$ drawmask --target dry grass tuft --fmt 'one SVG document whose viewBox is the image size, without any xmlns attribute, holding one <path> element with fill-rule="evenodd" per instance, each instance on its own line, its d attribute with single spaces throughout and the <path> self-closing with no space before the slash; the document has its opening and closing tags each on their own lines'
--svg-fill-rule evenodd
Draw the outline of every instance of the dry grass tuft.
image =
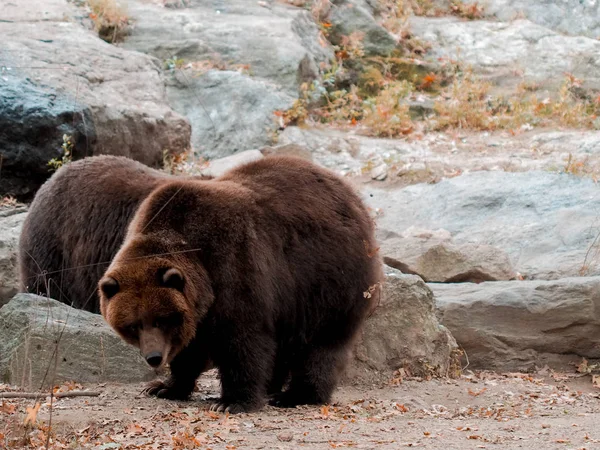
<svg viewBox="0 0 600 450">
<path fill-rule="evenodd" d="M 91 9 L 90 17 L 93 21 L 99 37 L 108 42 L 113 43 L 121 41 L 127 33 L 127 28 L 129 21 L 125 8 L 114 0 L 88 0 L 88 4 Z"/>
<path fill-rule="evenodd" d="M 600 98 L 596 99 L 589 98 L 580 93 L 581 81 L 571 76 L 567 75 L 556 97 L 539 98 L 530 85 L 522 84 L 513 94 L 506 96 L 491 96 L 490 91 L 492 86 L 476 76 L 470 71 L 457 76 L 449 88 L 444 91 L 435 105 L 436 119 L 432 127 L 437 130 L 452 128 L 483 130 L 507 129 L 512 130 L 526 127 L 543 126 L 561 126 L 573 128 L 596 129 L 600 128 L 598 116 L 600 112 Z"/>
<path fill-rule="evenodd" d="M 484 8 L 477 2 L 465 3 L 461 0 L 452 0 L 449 7 L 451 14 L 464 18 L 471 20 L 476 20 L 484 18 Z"/>
</svg>

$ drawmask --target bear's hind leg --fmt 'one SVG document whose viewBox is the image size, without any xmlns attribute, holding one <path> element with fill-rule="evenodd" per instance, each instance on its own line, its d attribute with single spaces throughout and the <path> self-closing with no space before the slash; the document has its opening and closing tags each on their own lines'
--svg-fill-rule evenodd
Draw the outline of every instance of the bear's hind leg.
<svg viewBox="0 0 600 450">
<path fill-rule="evenodd" d="M 347 358 L 347 354 L 345 346 L 339 347 L 322 346 L 310 349 L 297 367 L 293 370 L 290 386 L 286 391 L 272 401 L 271 405 L 282 407 L 292 407 L 303 404 L 325 404 L 330 401 L 340 373 L 343 369 Z"/>
</svg>

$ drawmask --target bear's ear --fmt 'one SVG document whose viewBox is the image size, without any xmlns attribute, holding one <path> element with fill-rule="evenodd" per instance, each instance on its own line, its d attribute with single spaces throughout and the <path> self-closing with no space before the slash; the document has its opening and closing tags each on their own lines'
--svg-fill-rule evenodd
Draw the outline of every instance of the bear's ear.
<svg viewBox="0 0 600 450">
<path fill-rule="evenodd" d="M 182 272 L 175 268 L 170 268 L 168 269 L 162 269 L 159 274 L 160 285 L 167 288 L 171 288 L 183 292 L 184 286 L 184 278 Z"/>
<path fill-rule="evenodd" d="M 105 277 L 100 283 L 100 288 L 107 300 L 111 298 L 118 293 L 120 288 L 119 284 L 117 280 L 111 277 Z"/>
</svg>

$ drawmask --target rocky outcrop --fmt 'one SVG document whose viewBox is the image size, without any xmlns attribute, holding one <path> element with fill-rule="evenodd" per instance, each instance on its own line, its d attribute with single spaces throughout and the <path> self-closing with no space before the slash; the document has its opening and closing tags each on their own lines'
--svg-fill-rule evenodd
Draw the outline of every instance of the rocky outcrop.
<svg viewBox="0 0 600 450">
<path fill-rule="evenodd" d="M 108 44 L 75 21 L 79 12 L 66 2 L 46 5 L 50 10 L 46 19 L 37 22 L 36 16 L 45 12 L 29 7 L 30 15 L 8 2 L 2 1 L 3 20 L 0 24 L 0 39 L 3 43 L 0 53 L 3 68 L 0 89 L 0 148 L 3 157 L 0 194 L 11 194 L 24 199 L 30 198 L 39 186 L 50 174 L 48 163 L 52 158 L 60 158 L 62 154 L 63 135 L 71 136 L 72 158 L 101 154 L 124 155 L 152 166 L 162 165 L 164 151 L 177 153 L 189 148 L 191 130 L 188 121 L 168 107 L 161 69 L 153 58 Z"/>
<path fill-rule="evenodd" d="M 120 382 L 133 382 L 151 379 L 154 375 L 137 350 L 117 336 L 105 322 L 101 316 L 80 310 L 76 310 L 54 300 L 27 294 L 19 294 L 0 309 L 0 381 L 7 383 L 36 388 L 44 388 L 66 381 L 89 382 L 115 381 Z"/>
<path fill-rule="evenodd" d="M 164 64 L 167 60 L 178 61 L 168 77 L 167 93 L 170 104 L 191 121 L 193 130 L 192 145 L 199 155 L 216 158 L 270 144 L 273 130 L 277 128 L 274 111 L 289 109 L 297 96 L 300 83 L 316 78 L 320 64 L 333 58 L 333 53 L 328 43 L 319 37 L 319 31 L 308 11 L 278 2 L 260 2 L 234 1 L 194 2 L 185 8 L 165 9 L 159 5 L 141 1 L 129 2 L 129 12 L 136 25 L 124 44 L 125 48 L 140 51 L 154 56 Z"/>
<path fill-rule="evenodd" d="M 592 180 L 565 174 L 542 172 L 510 173 L 503 172 L 476 172 L 444 180 L 436 184 L 418 184 L 399 190 L 389 190 L 366 188 L 364 192 L 367 203 L 379 212 L 377 222 L 380 229 L 400 233 L 412 226 L 433 230 L 442 228 L 450 232 L 456 244 L 492 245 L 508 253 L 515 270 L 525 278 L 538 279 L 555 279 L 583 275 L 600 275 L 600 260 L 597 256 L 598 214 L 600 207 L 600 190 Z"/>
<path fill-rule="evenodd" d="M 367 320 L 362 334 L 355 348 L 355 359 L 349 370 L 349 377 L 362 378 L 374 370 L 386 374 L 398 369 L 404 369 L 405 373 L 417 376 L 444 376 L 455 375 L 458 368 L 456 356 L 456 343 L 450 332 L 438 322 L 435 313 L 435 302 L 432 292 L 419 277 L 412 275 L 405 275 L 397 270 L 386 267 L 386 277 L 384 282 L 382 295 L 378 306 Z"/>
<path fill-rule="evenodd" d="M 550 281 L 492 282 L 477 284 L 429 284 L 435 295 L 440 320 L 451 332 L 468 357 L 470 368 L 506 371 L 527 371 L 546 366 L 562 369 L 568 368 L 569 364 L 582 358 L 595 359 L 600 358 L 600 277 L 572 278 Z"/>
</svg>

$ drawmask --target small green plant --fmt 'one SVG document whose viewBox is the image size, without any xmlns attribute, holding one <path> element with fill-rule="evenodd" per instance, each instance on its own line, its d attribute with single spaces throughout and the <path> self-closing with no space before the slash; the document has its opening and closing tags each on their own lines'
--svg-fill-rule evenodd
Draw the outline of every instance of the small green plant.
<svg viewBox="0 0 600 450">
<path fill-rule="evenodd" d="M 165 70 L 168 70 L 173 71 L 177 69 L 181 69 L 184 65 L 185 64 L 185 60 L 176 56 L 172 56 L 174 57 L 165 60 L 164 62 L 164 66 Z"/>
<path fill-rule="evenodd" d="M 56 171 L 64 165 L 70 163 L 72 160 L 72 155 L 74 144 L 72 137 L 68 135 L 64 134 L 63 137 L 63 143 L 61 146 L 62 152 L 62 156 L 59 158 L 52 158 L 48 163 L 51 172 Z"/>
</svg>

